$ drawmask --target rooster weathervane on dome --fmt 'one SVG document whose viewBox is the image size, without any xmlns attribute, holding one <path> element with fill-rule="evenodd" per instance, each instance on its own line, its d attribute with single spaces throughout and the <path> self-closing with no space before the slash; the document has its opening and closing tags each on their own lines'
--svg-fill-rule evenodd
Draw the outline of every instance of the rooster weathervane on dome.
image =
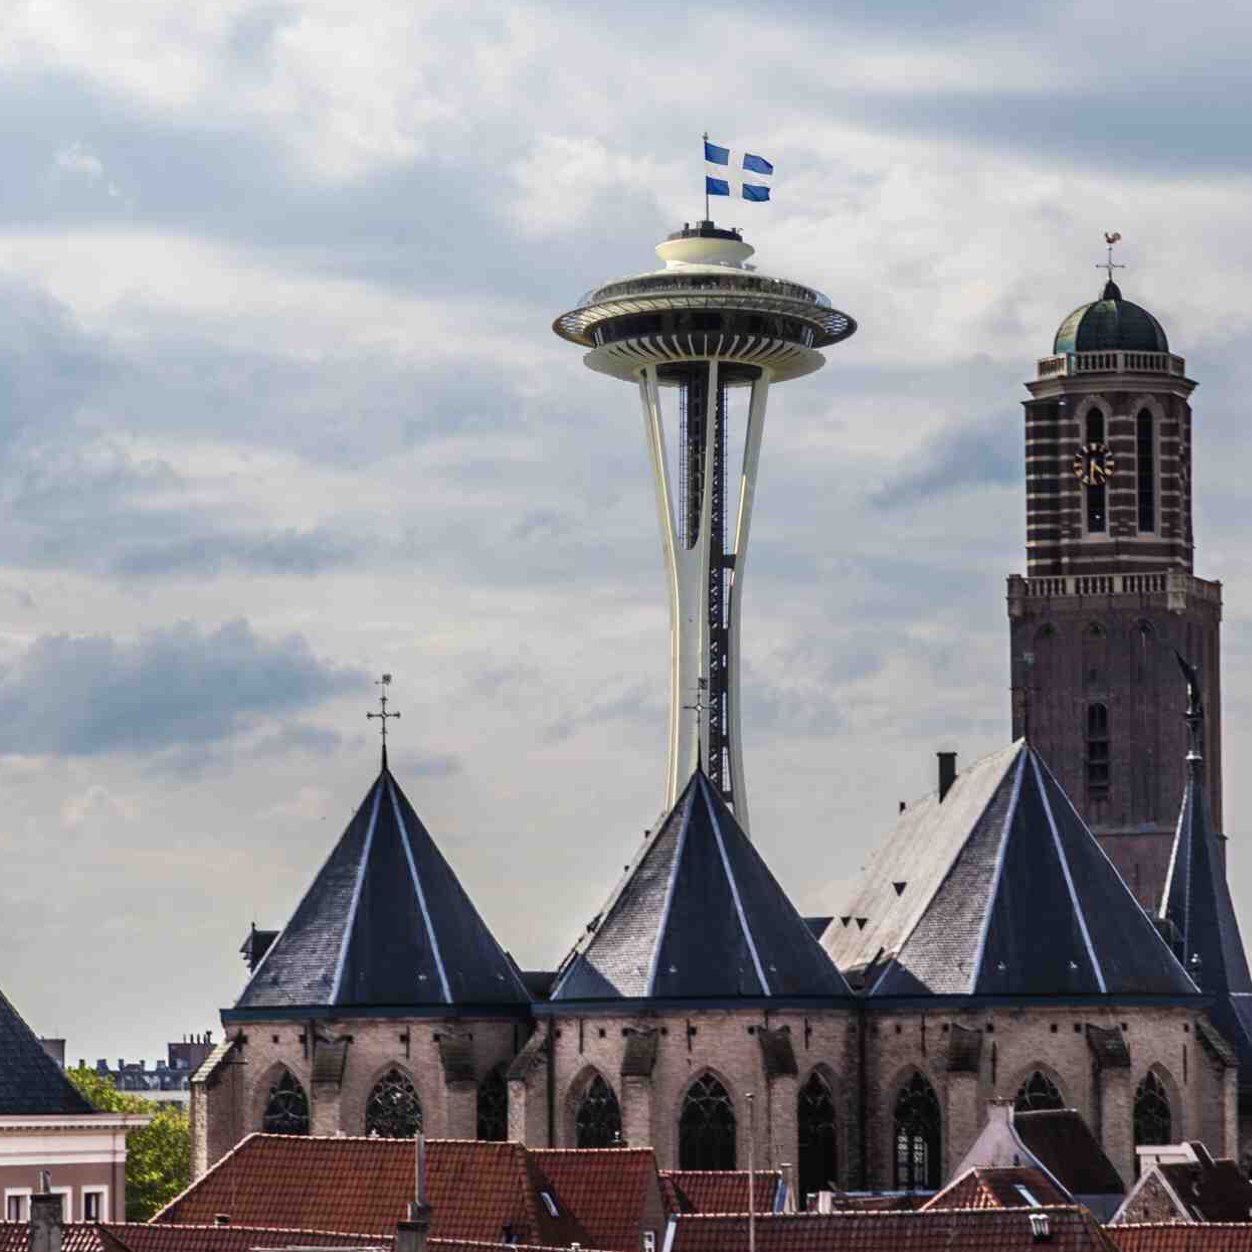
<svg viewBox="0 0 1252 1252">
<path fill-rule="evenodd" d="M 1121 232 L 1104 232 L 1104 238 L 1107 248 L 1107 257 L 1105 262 L 1097 264 L 1096 268 L 1106 269 L 1109 284 L 1114 283 L 1113 271 L 1118 268 L 1125 268 L 1124 264 L 1115 263 L 1113 259 L 1114 246 L 1122 240 Z"/>
</svg>

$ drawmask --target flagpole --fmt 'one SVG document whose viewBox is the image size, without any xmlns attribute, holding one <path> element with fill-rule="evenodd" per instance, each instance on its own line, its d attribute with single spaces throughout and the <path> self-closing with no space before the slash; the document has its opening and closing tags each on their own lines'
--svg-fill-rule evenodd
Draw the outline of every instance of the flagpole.
<svg viewBox="0 0 1252 1252">
<path fill-rule="evenodd" d="M 708 221 L 710 217 L 707 170 L 706 169 L 705 182 L 705 220 Z M 703 137 L 703 141 L 707 146 L 708 133 L 704 132 Z M 707 149 L 702 149 L 702 164 L 705 158 Z"/>
</svg>

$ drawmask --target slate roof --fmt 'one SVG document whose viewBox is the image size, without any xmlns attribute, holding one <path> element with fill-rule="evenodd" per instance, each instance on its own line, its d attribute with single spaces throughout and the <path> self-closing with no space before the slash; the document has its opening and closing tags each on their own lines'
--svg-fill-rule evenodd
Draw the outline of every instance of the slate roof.
<svg viewBox="0 0 1252 1252">
<path fill-rule="evenodd" d="M 1125 1194 L 1125 1184 L 1083 1117 L 1074 1109 L 1012 1111 L 1011 1126 L 1020 1143 L 1058 1183 L 1076 1197 Z"/>
<path fill-rule="evenodd" d="M 414 1193 L 414 1142 L 376 1138 L 252 1134 L 246 1138 L 152 1219 L 160 1225 L 211 1224 L 216 1214 L 228 1214 L 232 1225 L 258 1225 L 294 1229 L 361 1231 L 369 1235 L 392 1235 Z M 596 1246 L 574 1208 L 575 1201 L 589 1203 L 588 1219 L 597 1232 L 614 1228 L 614 1199 L 593 1194 L 574 1174 L 584 1167 L 603 1183 L 601 1168 L 564 1162 L 554 1170 L 567 1183 L 564 1191 L 549 1177 L 538 1157 L 519 1143 L 463 1140 L 427 1140 L 427 1201 L 431 1207 L 431 1238 L 500 1242 L 505 1225 L 519 1243 Z M 652 1162 L 651 1152 L 606 1150 L 591 1154 L 600 1160 L 616 1154 L 624 1166 L 642 1172 L 640 1161 Z M 628 1179 L 622 1212 L 629 1208 L 638 1177 Z M 555 1201 L 555 1216 L 541 1197 L 545 1191 Z M 556 1155 L 587 1156 L 585 1150 Z"/>
<path fill-rule="evenodd" d="M 661 1181 L 667 1209 L 670 1214 L 687 1213 L 748 1213 L 748 1171 L 671 1170 L 661 1172 Z M 755 1209 L 758 1214 L 773 1212 L 784 1196 L 781 1172 L 764 1170 L 755 1173 Z"/>
<path fill-rule="evenodd" d="M 697 770 L 670 812 L 647 838 L 604 908 L 564 963 L 551 998 L 555 1001 L 629 999 L 829 998 L 847 996 L 850 990 L 702 770 Z"/>
<path fill-rule="evenodd" d="M 94 1109 L 69 1081 L 60 1068 L 44 1050 L 37 1037 L 6 997 L 0 992 L 0 1115 L 63 1115 L 92 1113 Z"/>
<path fill-rule="evenodd" d="M 1199 1162 L 1177 1162 L 1160 1164 L 1156 1168 L 1182 1206 L 1183 1215 L 1196 1222 L 1245 1222 L 1252 1218 L 1252 1183 L 1243 1175 L 1234 1159 L 1209 1159 Z"/>
<path fill-rule="evenodd" d="M 904 811 L 894 831 L 868 867 L 850 905 L 838 913 L 822 941 L 841 969 L 876 997 L 938 995 L 1030 997 L 1115 995 L 1188 997 L 1199 993 L 1036 751 L 1023 740 L 980 761 L 958 777 L 941 802 L 935 793 Z"/>
<path fill-rule="evenodd" d="M 922 1204 L 922 1211 L 961 1209 L 1010 1208 L 1028 1208 L 1052 1205 L 1068 1205 L 1073 1203 L 1073 1196 L 1062 1191 L 1050 1177 L 1037 1167 L 972 1167 Z"/>
<path fill-rule="evenodd" d="M 235 1006 L 235 1010 L 375 1009 L 380 1007 L 435 1008 L 448 1005 L 525 1006 L 531 999 L 512 962 L 500 948 L 388 769 L 384 767 L 286 926 L 263 958 Z"/>
<path fill-rule="evenodd" d="M 1145 309 L 1124 299 L 1117 284 L 1109 280 L 1102 291 L 1101 299 L 1081 306 L 1068 315 L 1061 324 L 1054 339 L 1054 353 L 1062 353 L 1113 350 L 1168 352 L 1168 341 L 1164 330 L 1157 319 Z"/>
<path fill-rule="evenodd" d="M 1252 981 L 1229 888 L 1218 833 L 1213 829 L 1203 777 L 1201 760 L 1188 759 L 1188 775 L 1160 909 L 1177 954 L 1202 991 L 1215 997 L 1208 1014 L 1234 1050 L 1239 1062 L 1241 1086 L 1252 1086 Z"/>
<path fill-rule="evenodd" d="M 1032 1233 L 1031 1219 L 1046 1214 L 1050 1234 L 1044 1245 L 1052 1252 L 1113 1252 L 1114 1244 L 1088 1211 L 1075 1205 L 1028 1210 L 992 1209 L 909 1211 L 772 1214 L 757 1218 L 755 1233 L 756 1252 L 933 1252 L 1037 1252 L 1041 1244 Z M 748 1246 L 748 1216 L 692 1214 L 675 1217 L 670 1252 L 719 1252 Z"/>
</svg>

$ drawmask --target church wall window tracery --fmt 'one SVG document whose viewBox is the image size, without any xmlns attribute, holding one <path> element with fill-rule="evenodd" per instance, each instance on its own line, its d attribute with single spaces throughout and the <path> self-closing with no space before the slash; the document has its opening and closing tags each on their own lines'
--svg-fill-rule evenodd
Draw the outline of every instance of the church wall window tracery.
<svg viewBox="0 0 1252 1252">
<path fill-rule="evenodd" d="M 422 1129 L 422 1111 L 420 1101 L 410 1077 L 394 1066 L 376 1083 L 367 1101 L 365 1125 L 366 1133 L 383 1138 L 413 1138 Z"/>
<path fill-rule="evenodd" d="M 1169 1097 L 1164 1083 L 1159 1076 L 1152 1071 L 1148 1071 L 1136 1089 L 1133 1110 L 1133 1130 L 1135 1146 L 1167 1144 L 1173 1141 L 1172 1114 Z"/>
<path fill-rule="evenodd" d="M 934 1190 L 940 1185 L 941 1169 L 941 1114 L 939 1102 L 932 1086 L 920 1072 L 915 1072 L 899 1091 L 894 1108 L 894 1186 L 900 1190 Z"/>
<path fill-rule="evenodd" d="M 820 1070 L 815 1069 L 798 1093 L 797 1104 L 800 1200 L 820 1190 L 832 1188 L 837 1178 L 838 1151 L 837 1142 L 837 1117 L 834 1096 L 830 1083 Z"/>
<path fill-rule="evenodd" d="M 733 1170 L 736 1166 L 736 1118 L 732 1101 L 724 1086 L 709 1072 L 696 1079 L 687 1090 L 682 1107 L 679 1124 L 679 1168 L 687 1170 Z"/>
<path fill-rule="evenodd" d="M 1018 1089 L 1014 1102 L 1015 1111 L 1049 1110 L 1062 1109 L 1066 1106 L 1063 1097 L 1056 1083 L 1040 1070 L 1034 1070 Z"/>
<path fill-rule="evenodd" d="M 586 1086 L 578 1103 L 575 1118 L 575 1134 L 576 1146 L 580 1148 L 607 1148 L 620 1146 L 622 1142 L 622 1122 L 620 1106 L 615 1093 L 603 1077 L 597 1073 Z"/>
<path fill-rule="evenodd" d="M 508 1122 L 508 1090 L 504 1065 L 498 1065 L 486 1074 L 479 1086 L 477 1102 L 477 1125 L 476 1136 L 479 1140 L 502 1141 L 507 1138 Z"/>
<path fill-rule="evenodd" d="M 290 1071 L 283 1068 L 270 1087 L 262 1120 L 262 1130 L 267 1133 L 304 1135 L 309 1133 L 309 1108 L 307 1096 L 303 1087 Z"/>
</svg>

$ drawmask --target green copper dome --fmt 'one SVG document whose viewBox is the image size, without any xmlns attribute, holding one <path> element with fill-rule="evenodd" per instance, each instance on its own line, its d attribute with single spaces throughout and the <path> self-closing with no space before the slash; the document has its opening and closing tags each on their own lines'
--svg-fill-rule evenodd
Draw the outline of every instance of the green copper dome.
<svg viewBox="0 0 1252 1252">
<path fill-rule="evenodd" d="M 1136 351 L 1165 353 L 1169 351 L 1166 334 L 1157 319 L 1142 307 L 1124 300 L 1116 283 L 1108 281 L 1100 299 L 1074 310 L 1062 323 L 1056 333 L 1053 350 L 1055 354 L 1097 351 Z"/>
</svg>

